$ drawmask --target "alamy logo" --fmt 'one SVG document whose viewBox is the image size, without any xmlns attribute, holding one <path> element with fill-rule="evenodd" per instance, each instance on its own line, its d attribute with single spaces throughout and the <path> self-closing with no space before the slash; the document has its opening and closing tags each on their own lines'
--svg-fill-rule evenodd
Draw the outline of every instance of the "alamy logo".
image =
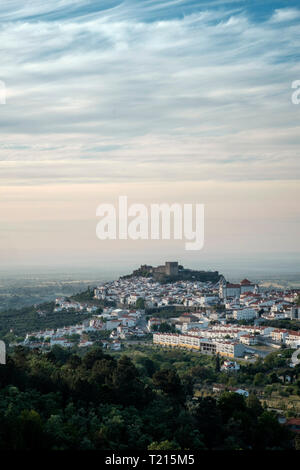
<svg viewBox="0 0 300 470">
<path fill-rule="evenodd" d="M 297 106 L 300 102 L 300 80 L 296 80 L 292 82 L 292 88 L 295 89 L 296 89 L 292 94 L 292 95 L 291 99 L 293 104 L 297 104 Z"/>
<path fill-rule="evenodd" d="M 136 203 L 128 206 L 127 196 L 119 196 L 118 207 L 112 204 L 100 204 L 97 209 L 96 215 L 102 219 L 97 223 L 96 234 L 100 240 L 124 240 L 128 239 L 137 240 L 169 240 L 173 237 L 174 240 L 186 240 L 185 247 L 186 250 L 202 250 L 204 243 L 204 204 L 184 204 L 174 203 L 170 205 L 166 203 L 160 204 L 150 204 L 150 210 L 145 204 Z"/>
<path fill-rule="evenodd" d="M 4 81 L 0 80 L 0 105 L 3 104 L 3 105 L 6 104 L 6 86 Z"/>
<path fill-rule="evenodd" d="M 0 341 L 0 364 L 6 364 L 6 347 L 4 342 L 2 341 Z"/>
</svg>

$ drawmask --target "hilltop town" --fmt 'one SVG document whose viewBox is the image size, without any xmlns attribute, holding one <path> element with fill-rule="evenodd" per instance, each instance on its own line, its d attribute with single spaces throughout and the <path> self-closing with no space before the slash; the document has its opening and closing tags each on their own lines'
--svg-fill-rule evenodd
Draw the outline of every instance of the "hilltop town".
<svg viewBox="0 0 300 470">
<path fill-rule="evenodd" d="M 56 299 L 53 312 L 58 316 L 70 312 L 87 317 L 80 323 L 57 328 L 49 328 L 36 331 L 29 331 L 21 342 L 12 345 L 20 344 L 32 348 L 48 349 L 56 345 L 69 348 L 75 345 L 81 348 L 86 348 L 100 341 L 103 347 L 112 350 L 119 350 L 129 341 L 143 341 L 154 345 L 197 350 L 205 354 L 218 354 L 227 358 L 245 358 L 250 360 L 256 356 L 263 356 L 283 345 L 296 349 L 300 346 L 300 331 L 273 326 L 274 321 L 286 320 L 300 323 L 299 290 L 261 289 L 257 283 L 244 279 L 237 283 L 231 283 L 218 273 L 218 280 L 172 280 L 172 282 L 161 282 L 151 275 L 145 276 L 132 275 L 104 283 L 90 291 L 89 300 L 77 300 L 61 297 Z M 169 276 L 178 276 L 178 263 L 173 262 L 165 264 L 165 273 Z M 48 315 L 40 308 L 37 313 L 42 317 Z M 143 265 L 135 274 L 146 270 Z M 154 273 L 149 266 L 148 272 Z"/>
</svg>

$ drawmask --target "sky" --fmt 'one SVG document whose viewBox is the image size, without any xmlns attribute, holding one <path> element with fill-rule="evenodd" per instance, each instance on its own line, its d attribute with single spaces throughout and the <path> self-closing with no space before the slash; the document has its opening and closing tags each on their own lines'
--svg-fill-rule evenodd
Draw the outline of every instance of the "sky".
<svg viewBox="0 0 300 470">
<path fill-rule="evenodd" d="M 236 263 L 241 259 L 255 261 L 258 270 L 277 259 L 276 270 L 287 263 L 293 273 L 299 269 L 299 178 L 300 106 L 292 103 L 292 82 L 300 79 L 300 7 L 298 1 L 230 1 L 76 0 L 6 0 L 2 0 L 0 7 L 1 80 L 6 90 L 6 104 L 0 104 L 0 262 L 2 267 L 59 266 L 127 269 L 145 262 L 154 264 L 173 259 L 194 267 L 217 268 L 221 262 Z M 205 205 L 205 245 L 200 252 L 186 252 L 182 241 L 101 241 L 96 238 L 96 207 L 103 202 L 116 203 L 119 195 L 127 195 L 131 202 L 201 203 Z"/>
</svg>

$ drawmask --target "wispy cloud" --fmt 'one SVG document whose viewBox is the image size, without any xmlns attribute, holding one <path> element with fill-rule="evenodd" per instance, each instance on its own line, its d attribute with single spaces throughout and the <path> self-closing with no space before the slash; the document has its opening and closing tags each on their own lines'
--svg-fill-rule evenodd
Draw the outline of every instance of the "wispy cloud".
<svg viewBox="0 0 300 470">
<path fill-rule="evenodd" d="M 0 6 L 0 43 L 6 47 L 2 57 L 1 77 L 7 85 L 7 105 L 0 107 L 0 124 L 1 128 L 0 165 L 1 177 L 8 183 L 32 184 L 58 182 L 161 180 L 232 180 L 291 179 L 299 176 L 299 107 L 291 104 L 291 81 L 300 78 L 299 51 L 299 10 L 295 8 L 278 8 L 269 12 L 265 21 L 257 21 L 244 6 L 244 2 L 232 1 L 227 2 L 155 1 L 138 2 L 133 0 L 100 2 L 92 1 L 57 0 L 50 2 L 13 0 Z"/>
<path fill-rule="evenodd" d="M 279 9 L 276 9 L 270 20 L 270 22 L 274 23 L 278 23 L 291 21 L 300 19 L 300 10 L 295 8 L 283 8 Z"/>
</svg>

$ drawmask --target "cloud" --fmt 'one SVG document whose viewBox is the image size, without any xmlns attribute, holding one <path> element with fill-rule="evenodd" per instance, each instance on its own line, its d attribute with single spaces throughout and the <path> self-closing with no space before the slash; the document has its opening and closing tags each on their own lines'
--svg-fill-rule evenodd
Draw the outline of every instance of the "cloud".
<svg viewBox="0 0 300 470">
<path fill-rule="evenodd" d="M 299 23 L 296 9 L 276 9 L 270 19 L 258 22 L 237 2 L 213 2 L 217 8 L 210 8 L 208 2 L 169 1 L 162 2 L 146 1 L 108 2 L 83 1 L 57 0 L 47 4 L 40 1 L 23 2 L 14 0 L 0 7 L 0 42 L 6 45 L 2 58 L 2 77 L 7 87 L 7 104 L 0 107 L 0 124 L 2 131 L 0 151 L 0 178 L 10 184 L 36 184 L 107 181 L 188 180 L 233 180 L 292 179 L 299 176 L 299 107 L 291 104 L 291 82 L 300 77 L 298 24 L 282 20 L 289 17 Z"/>
<path fill-rule="evenodd" d="M 291 8 L 284 8 L 280 9 L 276 9 L 273 14 L 270 20 L 270 22 L 274 23 L 278 23 L 296 20 L 300 20 L 300 11 L 299 9 Z"/>
</svg>

